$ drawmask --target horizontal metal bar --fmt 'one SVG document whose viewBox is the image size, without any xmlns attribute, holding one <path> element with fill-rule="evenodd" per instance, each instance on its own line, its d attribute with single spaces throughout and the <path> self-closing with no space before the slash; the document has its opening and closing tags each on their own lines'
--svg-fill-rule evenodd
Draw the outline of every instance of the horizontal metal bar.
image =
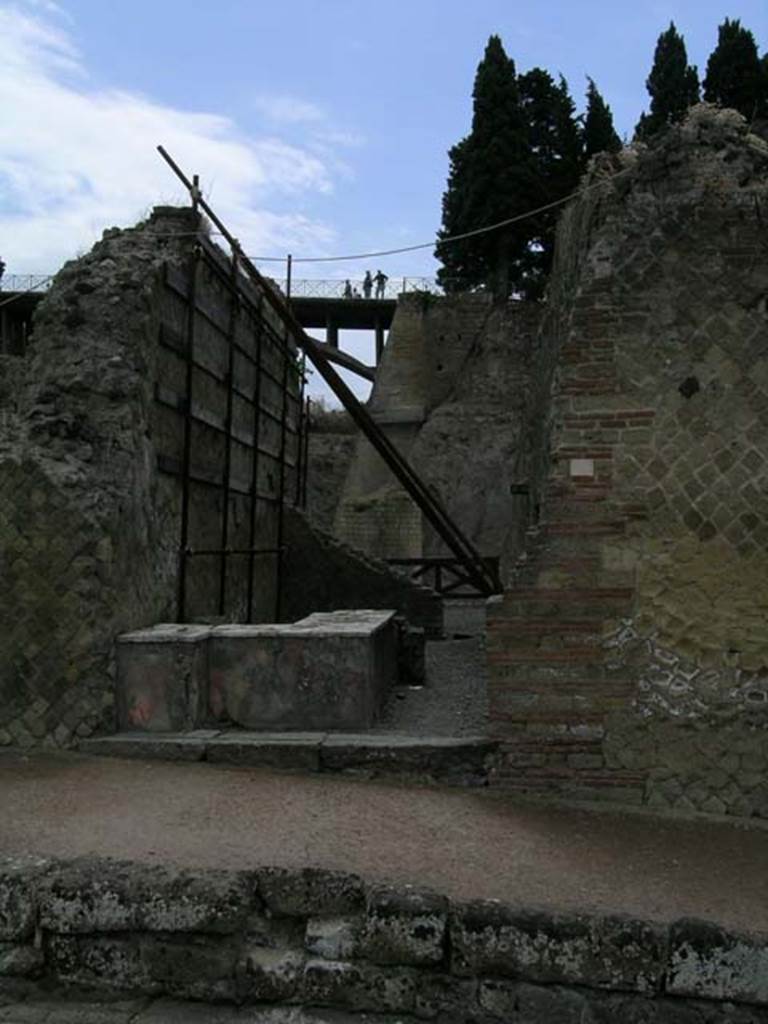
<svg viewBox="0 0 768 1024">
<path fill-rule="evenodd" d="M 195 305 L 195 311 L 204 317 L 235 350 L 253 366 L 269 377 L 277 386 L 282 387 L 282 380 L 261 363 L 245 348 L 229 336 L 229 327 L 217 322 L 214 315 L 198 300 Z M 280 353 L 282 358 L 290 358 L 295 364 L 297 351 L 293 351 L 284 343 L 276 329 L 262 315 L 261 323 L 270 340 Z M 179 273 L 177 269 L 167 265 L 166 282 L 173 292 L 188 302 L 188 294 L 181 285 L 172 281 L 173 276 L 178 277 Z M 297 364 L 296 369 L 297 376 L 303 375 Z M 258 307 L 254 307 L 254 315 L 258 318 Z M 233 293 L 239 296 L 239 292 Z"/>
<path fill-rule="evenodd" d="M 186 357 L 186 342 L 180 334 L 165 324 L 161 324 L 159 340 L 159 344 L 168 350 L 182 357 Z M 227 383 L 226 375 L 217 371 L 197 360 L 193 359 L 191 365 L 226 389 Z M 248 394 L 233 383 L 232 388 L 233 393 L 247 403 L 251 408 L 255 407 L 254 397 L 256 392 L 255 387 L 253 395 Z M 261 371 L 269 377 L 277 386 L 282 387 L 282 382 L 263 366 Z M 281 418 L 262 404 L 261 409 L 269 416 L 279 422 Z M 290 392 L 287 397 L 295 404 L 299 404 L 299 398 Z"/>
<path fill-rule="evenodd" d="M 224 490 L 223 475 L 198 467 L 190 467 L 190 479 L 201 485 L 220 490 Z M 156 464 L 159 471 L 170 475 L 183 476 L 182 462 L 174 457 L 158 454 L 156 458 Z M 230 481 L 229 490 L 246 497 L 251 496 L 253 492 L 250 483 L 246 486 L 238 481 Z M 256 500 L 275 505 L 279 500 L 277 495 L 267 495 L 259 492 L 254 495 Z M 270 456 L 277 464 L 278 456 Z M 293 464 L 288 468 L 295 468 Z"/>
<path fill-rule="evenodd" d="M 224 418 L 203 407 L 198 403 L 193 403 L 190 418 L 195 422 L 207 427 L 227 437 L 227 431 Z M 181 415 L 186 414 L 186 398 L 178 392 L 157 383 L 155 389 L 155 402 Z M 243 430 L 233 426 L 230 436 L 248 450 L 252 450 L 251 434 L 245 435 Z M 281 417 L 266 407 L 260 406 L 260 413 L 275 422 L 281 424 Z M 288 424 L 287 431 L 292 437 L 299 437 L 298 423 Z M 266 454 L 273 454 L 267 450 L 259 449 Z M 250 407 L 255 408 L 252 402 Z"/>
<path fill-rule="evenodd" d="M 224 555 L 228 556 L 233 555 L 237 556 L 246 555 L 275 555 L 279 553 L 280 548 L 253 549 L 247 548 L 242 549 L 228 548 L 222 549 L 186 549 L 186 556 L 220 556 Z"/>
</svg>

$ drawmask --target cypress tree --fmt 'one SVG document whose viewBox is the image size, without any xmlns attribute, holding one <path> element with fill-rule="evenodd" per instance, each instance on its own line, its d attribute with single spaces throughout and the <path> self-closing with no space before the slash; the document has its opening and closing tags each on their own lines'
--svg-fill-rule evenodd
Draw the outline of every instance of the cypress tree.
<svg viewBox="0 0 768 1024">
<path fill-rule="evenodd" d="M 437 279 L 448 293 L 488 285 L 497 298 L 507 298 L 511 291 L 532 299 L 541 295 L 552 258 L 557 210 L 549 211 L 493 231 L 453 243 L 441 244 L 441 240 L 491 225 L 528 212 L 574 191 L 583 168 L 583 151 L 574 105 L 563 77 L 557 85 L 547 72 L 537 68 L 518 78 L 513 61 L 507 57 L 498 35 L 490 38 L 475 78 L 472 132 L 451 149 L 449 178 L 443 198 L 443 218 L 435 254 L 443 265 Z"/>
<path fill-rule="evenodd" d="M 637 138 L 646 139 L 663 129 L 682 120 L 689 107 L 699 101 L 699 85 L 697 68 L 687 64 L 687 54 L 683 37 L 676 30 L 674 22 L 670 22 L 670 28 L 659 36 L 655 50 L 653 67 L 645 85 L 651 98 L 649 114 L 643 114 L 636 128 Z"/>
<path fill-rule="evenodd" d="M 518 78 L 520 94 L 526 122 L 533 172 L 528 195 L 528 209 L 535 209 L 567 195 L 575 190 L 584 168 L 583 149 L 573 101 L 569 93 L 567 83 L 561 75 L 557 85 L 547 71 L 535 68 Z M 540 213 L 520 225 L 527 238 L 527 246 L 515 284 L 518 291 L 529 299 L 536 299 L 542 296 L 552 262 L 556 225 L 560 210 L 556 208 Z"/>
<path fill-rule="evenodd" d="M 584 155 L 586 160 L 600 152 L 616 152 L 622 148 L 621 140 L 615 130 L 611 109 L 605 102 L 592 79 L 588 76 L 587 103 L 587 109 L 583 133 Z"/>
<path fill-rule="evenodd" d="M 718 27 L 718 43 L 708 60 L 704 86 L 704 98 L 709 102 L 736 109 L 749 120 L 764 115 L 767 101 L 764 68 L 761 63 L 753 34 L 741 26 L 739 19 L 727 19 Z"/>
<path fill-rule="evenodd" d="M 471 133 L 450 150 L 450 169 L 446 192 L 443 197 L 443 220 L 438 240 L 498 223 L 525 211 L 531 176 L 525 125 L 520 100 L 514 63 L 507 57 L 499 37 L 492 34 L 477 69 L 473 92 L 473 116 Z M 435 255 L 443 264 L 437 279 L 447 293 L 489 285 L 496 296 L 506 298 L 526 250 L 526 240 L 518 225 L 513 225 L 458 242 L 436 247 Z"/>
</svg>

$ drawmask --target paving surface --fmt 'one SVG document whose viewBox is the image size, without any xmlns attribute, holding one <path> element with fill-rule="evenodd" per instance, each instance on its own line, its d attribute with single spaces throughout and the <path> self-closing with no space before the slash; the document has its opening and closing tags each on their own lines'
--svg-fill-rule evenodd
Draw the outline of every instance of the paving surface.
<svg viewBox="0 0 768 1024">
<path fill-rule="evenodd" d="M 661 921 L 690 915 L 748 931 L 768 931 L 768 827 L 717 820 L 672 820 L 641 813 L 539 805 L 493 791 L 353 780 L 345 777 L 280 774 L 263 770 L 204 763 L 183 764 L 88 757 L 76 754 L 5 755 L 0 756 L 0 854 L 29 853 L 64 857 L 89 854 L 198 867 L 239 868 L 265 864 L 299 867 L 309 865 L 359 873 L 367 879 L 426 885 L 457 899 L 491 898 L 532 907 L 621 912 Z"/>
<path fill-rule="evenodd" d="M 486 607 L 483 601 L 458 599 L 444 601 L 444 625 L 448 639 L 428 642 L 426 646 L 426 685 L 418 688 L 400 688 L 394 691 L 388 701 L 375 731 L 389 731 L 416 735 L 461 737 L 486 735 L 488 728 L 487 674 L 484 637 Z"/>
</svg>

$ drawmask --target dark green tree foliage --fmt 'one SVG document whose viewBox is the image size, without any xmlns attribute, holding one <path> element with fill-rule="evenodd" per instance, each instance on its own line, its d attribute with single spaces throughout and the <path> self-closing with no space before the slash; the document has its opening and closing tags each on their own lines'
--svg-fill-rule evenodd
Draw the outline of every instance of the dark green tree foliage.
<svg viewBox="0 0 768 1024">
<path fill-rule="evenodd" d="M 727 18 L 718 28 L 718 45 L 709 57 L 704 83 L 704 100 L 736 109 L 749 120 L 764 115 L 767 100 L 765 74 L 765 69 L 760 60 L 753 33 L 742 27 L 738 19 L 732 20 Z"/>
<path fill-rule="evenodd" d="M 567 195 L 575 190 L 584 167 L 582 140 L 575 114 L 575 107 L 563 77 L 556 85 L 549 73 L 539 68 L 535 68 L 518 78 L 521 101 L 525 117 L 532 168 L 534 172 L 527 198 L 527 210 L 535 209 Z M 526 237 L 527 245 L 515 286 L 527 299 L 541 298 L 552 263 L 556 223 L 561 210 L 546 210 L 519 225 Z"/>
<path fill-rule="evenodd" d="M 443 198 L 443 216 L 440 240 L 510 219 L 563 196 L 575 188 L 583 166 L 581 142 L 572 102 L 564 79 L 556 84 L 548 73 L 537 68 L 518 78 L 513 61 L 508 58 L 498 36 L 491 36 L 477 71 L 473 93 L 474 107 L 471 133 L 451 149 L 449 178 Z M 436 247 L 435 255 L 444 264 L 438 273 L 439 282 L 448 293 L 488 286 L 497 298 L 505 298 L 513 291 L 529 298 L 539 298 L 551 263 L 556 210 L 474 237 Z"/>
<path fill-rule="evenodd" d="M 473 93 L 474 108 L 471 133 L 451 149 L 449 178 L 443 200 L 443 222 L 438 238 L 442 239 L 502 221 L 525 211 L 527 196 L 533 176 L 514 63 L 507 57 L 499 37 L 494 35 L 489 39 L 484 56 L 477 69 Z M 437 276 L 440 284 L 449 293 L 489 284 L 496 294 L 507 294 L 526 249 L 526 238 L 515 224 L 507 228 L 436 248 L 436 256 L 444 264 Z"/>
<path fill-rule="evenodd" d="M 653 67 L 645 85 L 651 98 L 650 112 L 642 115 L 636 129 L 637 138 L 646 139 L 663 129 L 682 120 L 689 107 L 699 102 L 699 83 L 696 66 L 688 66 L 686 49 L 683 37 L 678 33 L 672 21 L 668 30 L 659 36 L 655 50 Z"/>
<path fill-rule="evenodd" d="M 604 100 L 592 79 L 588 77 L 587 102 L 587 108 L 583 133 L 584 157 L 587 159 L 599 152 L 616 152 L 622 148 L 621 140 L 615 130 L 611 110 Z"/>
</svg>

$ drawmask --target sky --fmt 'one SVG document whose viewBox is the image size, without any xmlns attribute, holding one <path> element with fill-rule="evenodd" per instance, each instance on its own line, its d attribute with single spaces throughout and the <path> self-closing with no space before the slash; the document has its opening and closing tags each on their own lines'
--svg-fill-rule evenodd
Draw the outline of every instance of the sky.
<svg viewBox="0 0 768 1024">
<path fill-rule="evenodd" d="M 185 194 L 154 149 L 161 142 L 188 174 L 199 173 L 205 196 L 250 255 L 308 257 L 369 252 L 431 242 L 438 228 L 450 148 L 470 129 L 473 76 L 490 33 L 498 33 L 520 72 L 538 66 L 565 76 L 580 112 L 589 74 L 612 109 L 618 134 L 629 136 L 648 99 L 644 86 L 658 35 L 673 21 L 686 40 L 689 59 L 703 72 L 724 17 L 738 18 L 755 34 L 761 54 L 768 48 L 768 0 L 681 0 L 667 3 L 590 0 L 553 0 L 541 5 L 509 0 L 393 0 L 379 4 L 332 0 L 182 2 L 178 0 L 0 0 L 0 253 L 10 274 L 50 273 L 92 245 L 106 227 L 132 225 L 158 203 L 186 202 Z M 437 267 L 430 249 L 373 260 L 296 265 L 295 276 L 353 278 L 380 267 L 391 277 L 433 277 Z M 369 360 L 373 342 L 367 337 L 354 339 L 350 350 Z M 323 394 L 323 386 L 313 381 L 309 391 Z"/>
</svg>

